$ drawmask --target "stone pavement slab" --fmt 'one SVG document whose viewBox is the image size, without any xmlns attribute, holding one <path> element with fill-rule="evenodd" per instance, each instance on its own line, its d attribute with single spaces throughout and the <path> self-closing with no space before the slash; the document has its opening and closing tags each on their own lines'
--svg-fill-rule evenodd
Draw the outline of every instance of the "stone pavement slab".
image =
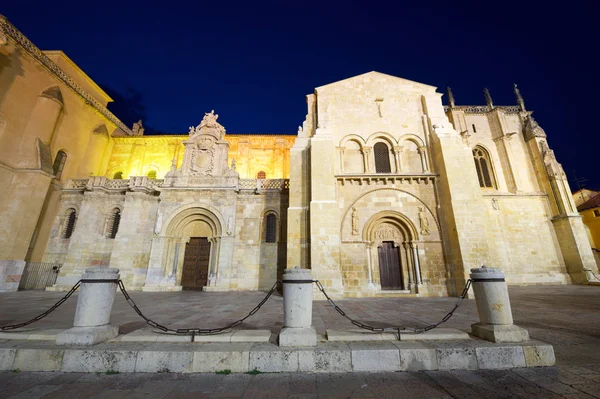
<svg viewBox="0 0 600 399">
<path fill-rule="evenodd" d="M 177 373 L 131 374 L 32 372 L 0 372 L 0 399 L 9 398 L 123 398 L 139 397 L 150 398 L 387 398 L 458 398 L 462 399 L 477 398 L 600 398 L 600 375 L 594 368 L 565 366 L 533 369 L 458 371 L 435 371 L 398 373 L 390 372 L 341 374 L 337 373 L 302 374 L 285 373 L 269 374 L 181 374 Z M 587 376 L 580 379 L 575 371 Z"/>
</svg>

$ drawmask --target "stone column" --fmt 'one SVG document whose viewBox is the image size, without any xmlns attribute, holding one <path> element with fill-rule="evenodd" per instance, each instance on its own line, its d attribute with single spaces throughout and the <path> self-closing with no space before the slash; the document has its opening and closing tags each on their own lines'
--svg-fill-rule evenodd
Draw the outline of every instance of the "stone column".
<svg viewBox="0 0 600 399">
<path fill-rule="evenodd" d="M 74 321 L 73 328 L 59 333 L 56 341 L 56 345 L 93 345 L 113 338 L 118 335 L 118 326 L 109 325 L 111 312 L 119 278 L 119 269 L 109 268 L 89 268 L 83 273 Z"/>
<path fill-rule="evenodd" d="M 339 147 L 340 161 L 340 173 L 343 174 L 344 172 L 344 157 L 345 147 Z"/>
<path fill-rule="evenodd" d="M 472 284 L 480 322 L 472 325 L 472 334 L 481 338 L 494 342 L 523 342 L 529 339 L 528 331 L 522 328 L 513 325 L 513 320 L 508 292 L 504 274 L 500 269 L 490 268 L 483 266 L 480 268 L 473 268 L 470 275 L 472 280 Z"/>
<path fill-rule="evenodd" d="M 424 173 L 428 171 L 427 161 L 426 154 L 426 147 L 424 146 L 419 146 L 418 148 L 418 152 L 420 156 L 422 167 L 422 172 Z"/>
<path fill-rule="evenodd" d="M 396 172 L 397 174 L 401 172 L 401 153 L 402 147 L 400 146 L 395 146 L 394 145 L 393 150 L 395 157 Z"/>
<path fill-rule="evenodd" d="M 279 336 L 279 346 L 316 346 L 317 342 L 316 331 L 312 325 L 312 275 L 310 269 L 302 269 L 298 267 L 292 269 L 286 269 L 283 274 L 284 319 L 284 327 Z"/>
<path fill-rule="evenodd" d="M 362 154 L 363 152 L 363 157 L 364 167 L 365 173 L 371 173 L 371 157 L 372 147 L 363 147 Z"/>
<path fill-rule="evenodd" d="M 410 245 L 413 251 L 414 264 L 415 270 L 416 285 L 420 285 L 422 284 L 421 277 L 420 264 L 418 254 L 418 248 L 416 243 L 410 243 Z"/>
</svg>

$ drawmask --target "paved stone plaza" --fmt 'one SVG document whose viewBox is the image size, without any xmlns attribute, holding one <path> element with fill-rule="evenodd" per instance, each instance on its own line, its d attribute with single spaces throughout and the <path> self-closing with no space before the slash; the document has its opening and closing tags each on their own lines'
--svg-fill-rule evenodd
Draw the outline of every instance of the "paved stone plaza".
<svg viewBox="0 0 600 399">
<path fill-rule="evenodd" d="M 557 366 L 531 369 L 514 369 L 510 371 L 447 371 L 363 374 L 286 374 L 232 375 L 130 374 L 108 375 L 101 374 L 0 372 L 0 398 L 19 394 L 23 397 L 98 397 L 278 397 L 532 397 L 542 398 L 551 397 L 587 398 L 600 396 L 600 287 L 584 286 L 534 286 L 510 288 L 515 324 L 528 329 L 531 337 L 554 345 Z M 234 293 L 209 293 L 185 291 L 178 293 L 151 293 L 133 292 L 133 298 L 147 315 L 168 326 L 216 326 L 243 316 L 263 297 L 264 293 L 256 292 Z M 400 322 L 408 326 L 418 326 L 440 319 L 452 306 L 456 298 L 383 298 L 342 300 L 338 303 L 349 314 L 366 322 L 377 322 L 384 326 L 386 321 Z M 61 297 L 61 293 L 31 292 L 0 294 L 0 324 L 4 325 L 33 317 Z M 280 330 L 282 323 L 282 298 L 274 295 L 262 310 L 244 324 L 245 329 L 269 329 L 274 333 Z M 322 300 L 314 303 L 313 321 L 318 333 L 323 334 L 325 329 L 352 329 L 352 325 L 341 317 Z M 72 298 L 56 312 L 31 327 L 37 329 L 59 328 L 64 329 L 71 327 L 77 298 Z M 114 306 L 112 322 L 121 326 L 122 333 L 144 327 L 138 316 L 129 308 L 123 298 L 119 296 Z M 478 319 L 474 301 L 468 299 L 446 325 L 466 331 Z"/>
</svg>

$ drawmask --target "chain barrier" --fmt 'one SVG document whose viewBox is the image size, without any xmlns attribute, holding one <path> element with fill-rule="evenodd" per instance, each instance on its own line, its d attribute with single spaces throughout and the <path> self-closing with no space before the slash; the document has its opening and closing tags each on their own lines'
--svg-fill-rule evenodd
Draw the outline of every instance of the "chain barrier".
<svg viewBox="0 0 600 399">
<path fill-rule="evenodd" d="M 227 326 L 216 328 L 181 328 L 175 329 L 166 327 L 145 316 L 130 296 L 126 290 L 122 280 L 118 280 L 119 287 L 127 302 L 137 314 L 145 320 L 147 324 L 164 332 L 168 332 L 180 334 L 192 335 L 192 341 L 193 343 L 195 334 L 204 335 L 216 334 L 233 328 L 238 326 L 248 318 L 256 313 L 264 305 L 274 292 L 281 281 L 275 282 L 271 289 L 260 303 L 254 308 L 244 317 L 231 323 Z"/>
<path fill-rule="evenodd" d="M 454 313 L 462 303 L 465 298 L 472 283 L 471 279 L 468 279 L 464 289 L 458 300 L 451 311 L 446 314 L 439 322 L 418 328 L 409 328 L 400 326 L 396 327 L 388 328 L 374 327 L 351 318 L 329 297 L 319 280 L 312 280 L 316 284 L 318 288 L 323 294 L 331 306 L 342 316 L 349 320 L 354 325 L 362 329 L 365 329 L 374 332 L 380 332 L 393 331 L 398 333 L 402 332 L 419 334 L 428 331 L 437 327 L 441 324 L 447 321 L 452 317 Z"/>
<path fill-rule="evenodd" d="M 32 323 L 42 319 L 51 313 L 55 310 L 67 300 L 79 287 L 81 283 L 80 279 L 71 289 L 68 293 L 55 304 L 51 308 L 32 319 L 25 322 L 13 325 L 1 326 L 0 331 L 7 331 L 17 329 L 28 325 Z"/>
</svg>

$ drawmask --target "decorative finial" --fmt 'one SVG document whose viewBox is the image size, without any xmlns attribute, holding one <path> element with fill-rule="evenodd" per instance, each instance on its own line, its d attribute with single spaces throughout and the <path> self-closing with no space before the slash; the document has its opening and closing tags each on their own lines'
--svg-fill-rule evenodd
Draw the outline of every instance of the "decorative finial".
<svg viewBox="0 0 600 399">
<path fill-rule="evenodd" d="M 447 90 L 448 100 L 450 108 L 454 108 L 455 106 L 455 100 L 452 92 L 450 87 L 447 87 Z"/>
<path fill-rule="evenodd" d="M 487 88 L 484 88 L 484 93 L 486 100 L 487 105 L 490 110 L 493 110 L 494 108 L 493 102 L 489 91 Z"/>
<path fill-rule="evenodd" d="M 516 83 L 514 83 L 514 92 L 516 97 L 517 103 L 520 108 L 522 112 L 526 112 L 526 110 L 523 98 L 521 95 L 520 91 L 518 88 Z"/>
</svg>

